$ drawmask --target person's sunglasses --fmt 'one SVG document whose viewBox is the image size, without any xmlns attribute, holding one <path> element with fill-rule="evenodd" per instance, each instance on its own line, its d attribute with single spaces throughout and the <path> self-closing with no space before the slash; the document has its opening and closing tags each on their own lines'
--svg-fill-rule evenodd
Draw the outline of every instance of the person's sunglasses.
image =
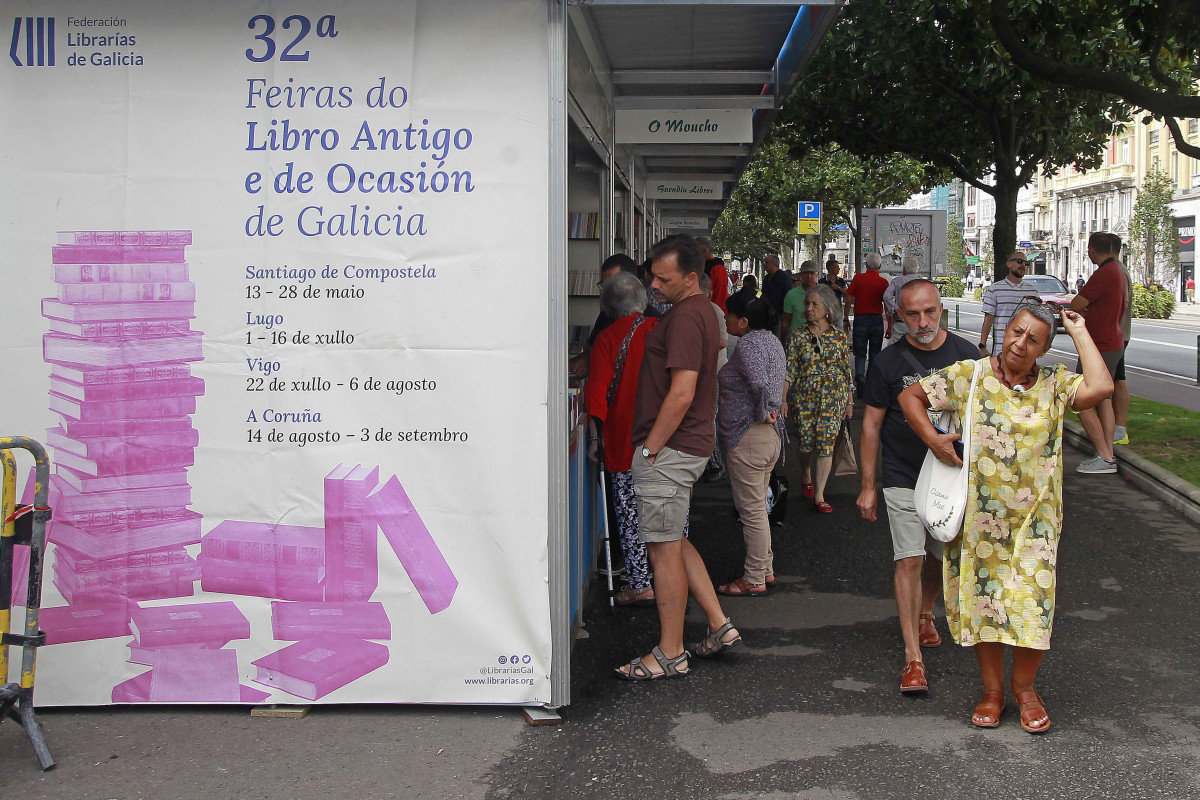
<svg viewBox="0 0 1200 800">
<path fill-rule="evenodd" d="M 1061 314 L 1064 308 L 1061 304 L 1053 301 L 1047 301 L 1038 296 L 1026 296 L 1021 301 L 1020 306 L 1046 305 L 1052 312 Z"/>
<path fill-rule="evenodd" d="M 1022 258 L 1011 258 L 1010 261 L 1023 265 L 1027 265 L 1029 263 L 1026 259 Z"/>
</svg>

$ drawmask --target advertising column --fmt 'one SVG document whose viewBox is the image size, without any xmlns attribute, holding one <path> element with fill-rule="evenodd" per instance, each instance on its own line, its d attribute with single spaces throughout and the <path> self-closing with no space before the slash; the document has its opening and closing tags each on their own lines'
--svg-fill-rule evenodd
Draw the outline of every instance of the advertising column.
<svg viewBox="0 0 1200 800">
<path fill-rule="evenodd" d="M 39 657 L 38 704 L 305 702 L 537 703 L 549 701 L 550 641 L 547 583 L 547 324 L 548 38 L 545 0 L 382 0 L 340 3 L 134 2 L 1 2 L 11 38 L 1 73 L 0 272 L 6 288 L 0 336 L 7 390 L 2 433 L 31 435 L 52 447 L 51 522 L 42 621 L 48 644 Z"/>
</svg>

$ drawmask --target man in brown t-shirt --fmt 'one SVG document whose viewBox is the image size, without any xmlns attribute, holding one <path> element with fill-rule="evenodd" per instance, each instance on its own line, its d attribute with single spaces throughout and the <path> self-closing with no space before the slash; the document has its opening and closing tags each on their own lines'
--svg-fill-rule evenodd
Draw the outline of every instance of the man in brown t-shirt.
<svg viewBox="0 0 1200 800">
<path fill-rule="evenodd" d="M 641 537 L 646 543 L 654 573 L 654 585 L 660 624 L 660 641 L 650 654 L 617 669 L 618 676 L 629 681 L 681 677 L 689 673 L 688 654 L 683 645 L 683 628 L 689 590 L 708 618 L 709 635 L 693 648 L 697 656 L 710 657 L 742 642 L 740 635 L 724 613 L 701 556 L 683 535 L 693 485 L 703 472 L 714 447 L 714 426 L 719 329 L 707 298 L 700 290 L 699 280 L 704 264 L 703 250 L 692 236 L 679 235 L 666 238 L 651 249 L 652 288 L 661 300 L 674 305 L 647 337 L 638 380 L 632 435 L 634 450 L 632 469 Z"/>
</svg>

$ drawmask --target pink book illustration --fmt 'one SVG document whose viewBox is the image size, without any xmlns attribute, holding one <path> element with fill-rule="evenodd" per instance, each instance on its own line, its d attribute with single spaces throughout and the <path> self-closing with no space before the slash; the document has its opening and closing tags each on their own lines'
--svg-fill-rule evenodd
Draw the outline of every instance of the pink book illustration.
<svg viewBox="0 0 1200 800">
<path fill-rule="evenodd" d="M 180 564 L 195 563 L 184 548 L 180 547 L 135 554 L 115 556 L 111 558 L 95 559 L 84 557 L 65 548 L 55 549 L 55 562 L 69 569 L 76 574 L 100 573 L 118 570 L 154 568 Z"/>
<path fill-rule="evenodd" d="M 108 595 L 133 599 L 147 599 L 137 595 L 141 592 L 156 592 L 163 587 L 191 584 L 200 577 L 200 566 L 194 559 L 188 558 L 185 562 L 160 566 L 138 566 L 99 571 L 77 572 L 70 562 L 58 558 L 53 568 L 53 576 L 56 584 L 69 602 L 74 603 L 78 599 Z"/>
<path fill-rule="evenodd" d="M 72 382 L 51 375 L 50 385 L 51 391 L 78 402 L 106 402 L 136 400 L 154 397 L 172 397 L 203 396 L 205 387 L 203 379 L 190 377 L 172 380 L 156 380 L 122 383 L 101 383 L 84 384 Z"/>
<path fill-rule="evenodd" d="M 129 448 L 147 450 L 195 447 L 199 442 L 198 432 L 193 428 L 170 433 L 122 437 L 69 437 L 62 426 L 47 429 L 46 443 L 51 446 L 65 450 L 86 458 L 113 458 Z"/>
<path fill-rule="evenodd" d="M 323 596 L 324 566 L 289 566 L 276 564 L 223 560 L 211 558 L 202 553 L 199 559 L 201 571 L 201 589 L 206 592 L 302 601 L 320 600 Z"/>
<path fill-rule="evenodd" d="M 85 386 L 115 384 L 136 383 L 183 380 L 192 377 L 190 364 L 183 362 L 167 362 L 111 368 L 112 369 L 66 364 L 51 364 L 51 378 Z"/>
<path fill-rule="evenodd" d="M 121 588 L 103 587 L 94 591 L 79 591 L 66 584 L 55 570 L 52 580 L 53 584 L 68 602 L 73 604 L 97 602 L 112 600 L 143 601 L 189 597 L 195 594 L 194 581 L 185 579 L 172 579 L 131 583 Z"/>
<path fill-rule="evenodd" d="M 127 662 L 155 667 L 156 654 L 167 649 L 200 649 L 217 650 L 222 648 L 230 642 L 226 640 L 216 640 L 208 642 L 192 643 L 171 646 L 166 648 L 144 648 L 136 639 L 126 645 L 131 652 Z"/>
<path fill-rule="evenodd" d="M 97 513 L 101 521 L 127 519 L 121 522 L 85 528 L 77 528 L 61 521 L 52 522 L 49 538 L 56 544 L 69 548 L 86 557 L 99 558 L 199 543 L 201 532 L 201 516 L 189 510 L 183 518 L 154 522 L 138 522 L 137 517 L 149 517 L 155 509 L 137 509 L 127 512 L 111 512 L 105 517 Z M 127 520 L 128 515 L 133 515 L 133 520 Z"/>
<path fill-rule="evenodd" d="M 76 231 L 57 231 L 57 242 L 61 245 L 82 245 L 125 246 L 142 245 L 153 246 L 176 245 L 188 245 L 192 243 L 192 232 L 188 230 L 76 230 Z"/>
<path fill-rule="evenodd" d="M 111 698 L 113 703 L 144 703 L 149 701 L 154 670 L 151 670 L 118 684 L 112 689 Z M 248 686 L 239 685 L 239 702 L 245 704 L 255 704 L 260 703 L 269 698 L 271 694 Z"/>
<path fill-rule="evenodd" d="M 107 476 L 100 477 L 81 474 L 68 469 L 59 469 L 55 476 L 81 492 L 108 492 L 187 485 L 187 473 L 183 469 L 129 475 Z"/>
<path fill-rule="evenodd" d="M 202 554 L 207 558 L 229 561 L 241 561 L 253 564 L 274 564 L 287 566 L 324 567 L 324 529 L 320 528 L 225 520 L 206 534 L 202 542 Z"/>
<path fill-rule="evenodd" d="M 48 323 L 49 331 L 66 336 L 107 339 L 145 337 L 178 336 L 187 333 L 190 329 L 190 319 L 170 319 L 78 322 L 49 318 Z"/>
<path fill-rule="evenodd" d="M 47 645 L 120 637 L 130 634 L 130 615 L 126 602 L 102 601 L 93 603 L 41 609 L 38 626 L 45 632 Z"/>
<path fill-rule="evenodd" d="M 185 261 L 185 245 L 142 245 L 138 244 L 84 245 L 71 244 L 53 246 L 52 251 L 52 264 L 92 264 L 109 263 L 113 264 L 132 263 L 168 263 Z"/>
<path fill-rule="evenodd" d="M 56 298 L 44 298 L 42 302 L 42 313 L 47 318 L 78 322 L 155 319 L 190 319 L 195 317 L 195 303 L 191 301 L 158 301 L 148 308 L 145 303 L 135 302 L 92 303 L 83 304 L 68 303 Z"/>
<path fill-rule="evenodd" d="M 250 623 L 233 601 L 220 602 L 198 603 L 142 608 L 131 608 L 131 628 L 137 641 L 145 648 L 155 648 L 212 641 L 222 639 L 227 641 L 250 638 Z"/>
<path fill-rule="evenodd" d="M 74 514 L 118 509 L 147 507 L 158 508 L 185 507 L 191 503 L 191 486 L 184 484 L 113 491 L 82 492 L 66 481 L 61 474 L 51 475 L 51 503 L 55 516 L 60 518 Z"/>
<path fill-rule="evenodd" d="M 457 579 L 399 481 L 395 475 L 366 498 L 366 513 L 374 519 L 391 545 L 431 614 L 440 613 L 451 604 L 458 585 Z"/>
<path fill-rule="evenodd" d="M 56 283 L 108 283 L 112 282 L 127 283 L 183 282 L 189 280 L 189 268 L 187 262 L 176 263 L 73 264 L 54 264 L 54 279 Z"/>
<path fill-rule="evenodd" d="M 272 629 L 274 639 L 281 641 L 299 640 L 315 634 L 335 634 L 367 639 L 379 639 L 386 640 L 391 638 L 391 623 L 381 602 L 272 602 Z"/>
<path fill-rule="evenodd" d="M 58 296 L 61 301 L 69 303 L 110 303 L 125 302 L 196 301 L 196 284 L 190 280 L 181 282 L 58 284 Z"/>
<path fill-rule="evenodd" d="M 327 566 L 326 599 L 333 601 L 368 601 L 378 584 L 377 530 L 373 520 L 366 517 L 364 505 L 366 495 L 378 485 L 379 469 L 374 467 L 340 465 L 325 480 L 326 562 Z"/>
<path fill-rule="evenodd" d="M 110 476 L 117 475 L 166 471 L 190 466 L 194 463 L 195 451 L 193 446 L 142 446 L 130 441 L 119 441 L 113 444 L 108 452 L 103 452 L 104 448 L 94 444 L 90 449 L 98 452 L 92 457 L 80 455 L 75 451 L 89 449 L 87 445 L 63 436 L 55 446 L 56 454 L 56 463 L 82 474 L 94 476 L 106 475 Z"/>
<path fill-rule="evenodd" d="M 385 665 L 389 659 L 389 649 L 384 645 L 355 638 L 328 634 L 319 634 L 308 637 L 252 663 L 259 669 L 254 682 L 314 701 Z"/>
<path fill-rule="evenodd" d="M 43 336 L 43 348 L 44 360 L 48 362 L 87 365 L 102 367 L 119 367 L 151 362 L 180 361 L 198 361 L 203 359 L 202 332 L 193 331 L 185 334 L 139 339 L 98 340 L 89 338 L 67 336 L 55 333 L 48 333 Z M 148 414 L 132 414 L 131 417 L 155 416 Z"/>
<path fill-rule="evenodd" d="M 240 702 L 238 666 L 236 650 L 222 650 L 167 648 L 156 651 L 154 668 L 152 674 L 149 698 L 150 702 Z"/>
</svg>

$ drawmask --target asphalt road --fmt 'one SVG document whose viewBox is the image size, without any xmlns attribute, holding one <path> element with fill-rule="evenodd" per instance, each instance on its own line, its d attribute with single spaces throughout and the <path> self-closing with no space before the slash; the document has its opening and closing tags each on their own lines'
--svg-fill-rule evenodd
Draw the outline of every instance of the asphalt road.
<svg viewBox="0 0 1200 800">
<path fill-rule="evenodd" d="M 886 523 L 865 524 L 854 508 L 857 478 L 832 478 L 827 495 L 836 512 L 819 516 L 795 493 L 787 520 L 773 535 L 778 586 L 769 597 L 729 599 L 726 606 L 747 642 L 742 651 L 711 661 L 693 660 L 693 674 L 682 680 L 636 685 L 615 680 L 610 669 L 651 648 L 657 633 L 653 608 L 610 612 L 595 593 L 585 608 L 587 638 L 575 642 L 571 702 L 559 725 L 531 728 L 516 710 L 499 708 L 318 707 L 302 720 L 255 719 L 239 708 L 115 708 L 43 711 L 46 734 L 61 766 L 41 774 L 19 728 L 0 723 L 0 796 L 5 800 L 99 798 L 473 798 L 499 800 L 518 798 L 699 798 L 717 800 L 858 800 L 977 797 L 1149 800 L 1200 798 L 1200 703 L 1198 696 L 1200 529 L 1115 475 L 1083 477 L 1072 471 L 1082 455 L 1069 451 L 1054 639 L 1038 682 L 1054 727 L 1038 738 L 1022 732 L 1011 699 L 998 730 L 979 730 L 968 723 L 980 690 L 973 653 L 948 641 L 927 653 L 932 691 L 925 697 L 904 697 L 897 692 L 903 657 L 891 588 L 892 562 Z M 719 582 L 737 576 L 743 553 L 727 483 L 698 486 L 692 509 L 693 538 Z M 693 612 L 686 629 L 689 643 L 703 636 L 704 624 Z M 784 472 L 800 486 L 794 457 Z"/>
<path fill-rule="evenodd" d="M 1132 326 L 1132 337 L 1126 356 L 1127 379 L 1133 395 L 1200 412 L 1200 388 L 1197 384 L 1198 332 L 1195 328 L 1169 322 L 1143 322 L 1135 320 Z M 973 342 L 977 342 L 983 318 L 979 303 L 946 299 L 944 305 L 948 311 L 949 330 L 959 332 Z M 1061 362 L 1073 369 L 1077 358 L 1073 343 L 1065 333 L 1060 332 L 1053 342 L 1050 354 L 1041 363 Z"/>
</svg>

